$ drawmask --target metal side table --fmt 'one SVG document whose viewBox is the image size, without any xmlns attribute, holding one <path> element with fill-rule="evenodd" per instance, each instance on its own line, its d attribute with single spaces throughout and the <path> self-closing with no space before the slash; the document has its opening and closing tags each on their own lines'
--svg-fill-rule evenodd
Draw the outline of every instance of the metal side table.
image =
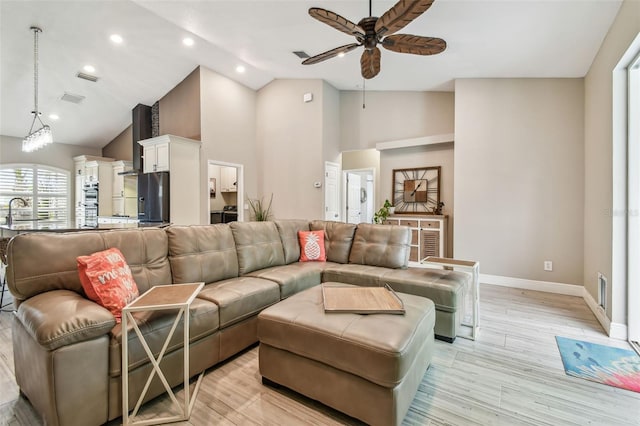
<svg viewBox="0 0 640 426">
<path fill-rule="evenodd" d="M 446 269 L 459 270 L 471 274 L 472 279 L 471 282 L 471 301 L 472 307 L 471 320 L 465 323 L 466 309 L 467 311 L 466 300 L 466 294 L 464 299 L 462 320 L 460 324 L 470 328 L 470 334 L 458 334 L 459 337 L 467 338 L 472 340 L 476 339 L 479 327 L 479 262 L 429 256 L 423 259 L 421 263 L 428 265 L 440 266 Z"/>
<path fill-rule="evenodd" d="M 143 425 L 167 423 L 188 420 L 190 416 L 204 372 L 199 375 L 193 394 L 190 396 L 189 377 L 189 308 L 196 296 L 203 287 L 205 283 L 190 283 L 158 286 L 152 287 L 140 297 L 122 309 L 122 393 L 123 425 Z M 129 385 L 128 340 L 128 326 L 130 322 L 153 367 L 139 398 L 132 413 L 129 413 Z M 133 316 L 132 312 L 163 310 L 174 309 L 178 311 L 175 319 L 161 350 L 156 358 L 150 349 Z M 180 404 L 160 367 L 161 362 L 171 339 L 181 319 L 183 319 L 183 344 L 184 362 L 183 366 L 184 382 L 184 402 Z M 174 416 L 141 420 L 135 420 L 152 380 L 157 373 L 166 391 L 175 405 L 183 412 Z"/>
</svg>

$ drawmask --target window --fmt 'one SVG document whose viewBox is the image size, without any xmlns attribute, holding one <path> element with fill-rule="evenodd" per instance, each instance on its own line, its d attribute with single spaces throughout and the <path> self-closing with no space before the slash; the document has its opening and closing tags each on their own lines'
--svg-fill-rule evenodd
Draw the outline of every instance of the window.
<svg viewBox="0 0 640 426">
<path fill-rule="evenodd" d="M 9 201 L 15 197 L 21 197 L 27 201 L 27 206 L 23 206 L 19 201 L 12 202 L 12 212 L 13 220 L 26 220 L 37 219 L 41 221 L 60 222 L 68 222 L 69 215 L 70 173 L 65 170 L 41 165 L 8 164 L 0 166 L 0 217 L 2 222 L 9 214 Z"/>
</svg>

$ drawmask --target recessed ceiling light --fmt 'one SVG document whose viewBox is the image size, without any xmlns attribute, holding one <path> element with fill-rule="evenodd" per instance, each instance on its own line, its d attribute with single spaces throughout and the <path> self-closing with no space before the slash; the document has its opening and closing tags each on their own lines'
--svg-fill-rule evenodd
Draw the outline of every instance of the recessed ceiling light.
<svg viewBox="0 0 640 426">
<path fill-rule="evenodd" d="M 183 44 L 187 46 L 193 46 L 194 44 L 194 40 L 191 38 L 187 37 L 183 39 Z"/>
<path fill-rule="evenodd" d="M 123 38 L 119 35 L 117 34 L 113 34 L 110 36 L 110 40 L 115 43 L 119 44 L 123 42 Z"/>
<path fill-rule="evenodd" d="M 337 56 L 341 58 L 345 56 L 345 53 L 343 52 L 339 52 Z"/>
<path fill-rule="evenodd" d="M 236 72 L 240 73 L 244 73 L 246 70 L 244 66 L 243 65 L 239 65 L 235 68 Z"/>
<path fill-rule="evenodd" d="M 94 67 L 91 65 L 85 65 L 83 68 L 85 72 L 91 73 L 95 72 L 95 67 Z"/>
<path fill-rule="evenodd" d="M 49 115 L 49 118 L 52 120 L 58 120 L 59 118 L 59 116 L 57 114 L 53 113 Z"/>
</svg>

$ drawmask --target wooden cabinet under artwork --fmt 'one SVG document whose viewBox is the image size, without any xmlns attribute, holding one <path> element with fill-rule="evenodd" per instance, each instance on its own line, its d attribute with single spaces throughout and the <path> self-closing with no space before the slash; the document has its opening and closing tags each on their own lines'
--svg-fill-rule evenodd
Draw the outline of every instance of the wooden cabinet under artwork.
<svg viewBox="0 0 640 426">
<path fill-rule="evenodd" d="M 401 225 L 410 227 L 412 235 L 410 257 L 409 262 L 420 262 L 428 256 L 443 257 L 447 257 L 447 228 L 448 216 L 444 215 L 434 215 L 410 217 L 392 215 L 385 220 L 384 224 L 389 225 Z"/>
</svg>

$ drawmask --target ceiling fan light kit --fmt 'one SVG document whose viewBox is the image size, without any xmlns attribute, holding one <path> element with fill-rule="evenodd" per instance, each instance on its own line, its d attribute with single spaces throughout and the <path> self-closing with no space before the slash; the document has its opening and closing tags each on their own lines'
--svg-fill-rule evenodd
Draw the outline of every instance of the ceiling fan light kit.
<svg viewBox="0 0 640 426">
<path fill-rule="evenodd" d="M 31 112 L 34 116 L 28 135 L 24 139 L 22 143 L 22 152 L 32 152 L 42 148 L 47 145 L 53 142 L 51 128 L 43 123 L 40 117 L 41 113 L 38 108 L 38 34 L 43 31 L 38 27 L 33 26 L 29 29 L 34 32 L 34 110 Z M 39 122 L 41 127 L 33 131 L 37 120 Z"/>
<path fill-rule="evenodd" d="M 364 51 L 360 59 L 362 76 L 366 79 L 371 79 L 380 73 L 381 51 L 377 46 L 382 45 L 385 49 L 399 53 L 406 53 L 418 55 L 433 55 L 443 52 L 446 48 L 446 42 L 442 39 L 434 37 L 427 37 L 405 34 L 393 34 L 407 25 L 423 13 L 432 5 L 434 0 L 400 0 L 379 18 L 371 16 L 363 18 L 356 24 L 333 12 L 320 8 L 310 8 L 309 13 L 312 17 L 342 32 L 355 37 L 358 42 L 341 46 L 303 60 L 302 65 L 315 64 L 337 56 L 341 56 L 363 45 Z M 369 14 L 371 15 L 371 0 L 369 0 Z"/>
</svg>

